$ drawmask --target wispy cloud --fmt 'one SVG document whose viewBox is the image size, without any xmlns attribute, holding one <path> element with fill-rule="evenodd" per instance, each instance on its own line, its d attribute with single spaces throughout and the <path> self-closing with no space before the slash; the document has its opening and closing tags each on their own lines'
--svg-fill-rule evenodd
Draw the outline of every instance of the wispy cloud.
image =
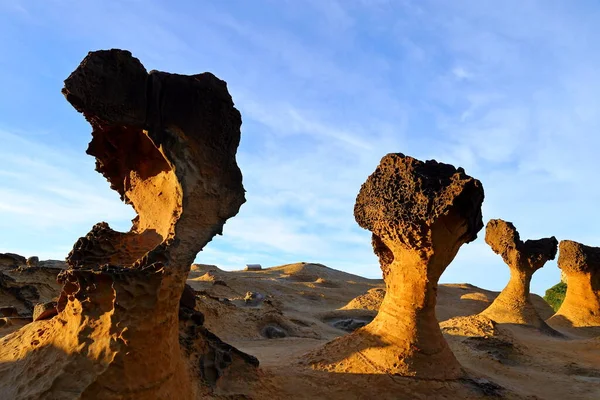
<svg viewBox="0 0 600 400">
<path fill-rule="evenodd" d="M 0 235 L 0 252 L 31 241 L 27 251 L 67 248 L 94 223 L 105 219 L 126 229 L 132 212 L 117 199 L 83 153 L 88 127 L 67 105 L 58 108 L 60 83 L 89 49 L 116 47 L 129 48 L 147 67 L 183 73 L 211 70 L 226 81 L 244 120 L 239 158 L 249 198 L 238 216 L 226 224 L 223 237 L 215 238 L 197 259 L 234 268 L 246 261 L 267 264 L 297 261 L 319 261 L 375 278 L 380 272 L 369 245 L 369 233 L 357 227 L 351 214 L 357 191 L 385 153 L 399 151 L 425 159 L 434 158 L 466 167 L 468 173 L 482 180 L 486 191 L 485 217 L 511 219 L 526 239 L 551 235 L 597 244 L 595 207 L 600 191 L 593 183 L 600 163 L 595 151 L 598 147 L 600 71 L 594 67 L 600 60 L 594 47 L 600 37 L 597 11 L 583 4 L 509 1 L 491 4 L 479 1 L 450 2 L 424 1 L 275 1 L 211 3 L 182 2 L 168 7 L 159 1 L 103 3 L 51 0 L 38 3 L 13 3 L 22 9 L 6 8 L 0 33 L 31 32 L 0 44 L 0 51 L 26 61 L 25 68 L 11 59 L 1 66 L 0 84 L 15 96 L 0 100 L 0 121 L 14 133 L 18 128 L 28 130 L 15 136 L 2 132 L 0 154 L 0 227 L 13 227 L 12 235 Z M 464 281 L 499 290 L 507 280 L 507 268 L 481 239 L 463 248 L 441 280 Z M 558 270 L 551 264 L 535 275 L 534 291 L 540 292 L 558 280 Z M 37 105 L 39 122 L 20 117 L 33 107 L 28 101 Z"/>
</svg>

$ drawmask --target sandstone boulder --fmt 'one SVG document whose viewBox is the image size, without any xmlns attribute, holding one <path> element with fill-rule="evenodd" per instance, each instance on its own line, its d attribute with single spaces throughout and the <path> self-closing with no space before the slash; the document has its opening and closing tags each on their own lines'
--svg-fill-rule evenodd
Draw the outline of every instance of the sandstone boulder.
<svg viewBox="0 0 600 400">
<path fill-rule="evenodd" d="M 54 398 L 134 399 L 194 398 L 207 392 L 206 382 L 211 380 L 188 368 L 191 359 L 213 360 L 225 351 L 229 361 L 220 365 L 215 379 L 225 379 L 223 370 L 244 365 L 254 368 L 257 360 L 230 349 L 204 330 L 193 328 L 189 343 L 179 337 L 179 303 L 190 267 L 197 253 L 217 234 L 221 234 L 225 221 L 237 214 L 245 200 L 241 174 L 235 158 L 240 138 L 241 119 L 224 82 L 209 73 L 187 76 L 154 71 L 148 73 L 140 62 L 126 50 L 92 51 L 65 81 L 63 95 L 92 125 L 92 139 L 86 152 L 96 158 L 96 168 L 119 194 L 138 213 L 128 233 L 115 232 L 107 223 L 98 223 L 86 236 L 79 239 L 66 260 L 72 268 L 61 272 L 59 279 L 63 286 L 56 317 L 43 322 L 43 336 L 33 339 L 38 329 L 25 327 L 8 338 L 16 343 L 31 343 L 32 349 L 43 348 L 43 352 L 33 351 L 16 359 L 10 349 L 14 343 L 0 345 L 0 381 L 13 386 L 0 388 L 11 398 L 25 386 L 33 399 L 42 395 Z M 36 356 L 52 359 L 53 369 L 43 371 L 43 382 L 38 379 L 42 371 L 34 369 Z"/>
<path fill-rule="evenodd" d="M 572 327 L 600 327 L 600 248 L 587 246 L 577 242 L 568 240 L 562 240 L 559 246 L 558 266 L 565 274 L 568 281 L 565 299 L 555 315 L 550 318 L 548 322 L 552 325 Z"/>
<path fill-rule="evenodd" d="M 379 259 L 387 290 L 377 316 L 372 322 L 349 335 L 336 340 L 310 356 L 313 367 L 336 372 L 397 374 L 428 379 L 454 379 L 462 376 L 461 368 L 442 335 L 435 314 L 437 285 L 439 277 L 454 258 L 462 244 L 473 241 L 483 226 L 481 210 L 484 194 L 481 182 L 465 174 L 464 169 L 433 161 L 423 162 L 401 154 L 387 154 L 375 171 L 362 186 L 357 198 L 354 212 L 356 220 L 360 226 L 371 231 L 373 248 Z"/>
<path fill-rule="evenodd" d="M 557 250 L 558 242 L 555 237 L 533 240 L 521 241 L 520 236 L 513 224 L 499 219 L 494 219 L 489 221 L 486 227 L 486 233 L 485 240 L 495 253 L 501 256 L 510 269 L 510 279 L 508 284 L 490 306 L 481 313 L 483 315 L 498 323 L 505 323 L 524 324 L 534 326 L 548 333 L 555 333 L 543 320 L 537 312 L 530 299 L 530 283 L 534 272 L 543 267 L 546 262 L 555 258 Z"/>
<path fill-rule="evenodd" d="M 53 317 L 58 314 L 57 306 L 57 302 L 49 302 L 45 303 L 40 303 L 35 306 L 33 312 L 33 321 L 43 320 L 45 319 L 49 319 Z"/>
</svg>

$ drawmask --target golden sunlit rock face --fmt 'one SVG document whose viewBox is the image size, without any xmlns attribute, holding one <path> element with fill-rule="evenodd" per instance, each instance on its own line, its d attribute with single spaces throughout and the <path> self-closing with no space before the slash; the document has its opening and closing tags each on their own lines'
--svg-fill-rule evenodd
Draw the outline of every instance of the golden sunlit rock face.
<svg viewBox="0 0 600 400">
<path fill-rule="evenodd" d="M 96 158 L 96 168 L 120 195 L 122 200 L 134 208 L 137 214 L 129 233 L 116 232 L 105 223 L 99 223 L 85 236 L 78 240 L 67 259 L 72 268 L 58 275 L 63 287 L 58 304 L 59 314 L 50 320 L 29 324 L 1 345 L 0 361 L 12 363 L 16 379 L 10 381 L 14 398 L 55 398 L 134 399 L 195 398 L 219 379 L 228 366 L 239 361 L 251 367 L 257 365 L 256 359 L 233 350 L 227 360 L 216 360 L 215 347 L 227 346 L 200 326 L 186 330 L 186 345 L 180 345 L 179 302 L 190 267 L 196 255 L 216 234 L 220 234 L 227 219 L 236 215 L 245 200 L 241 174 L 235 158 L 240 138 L 241 115 L 234 107 L 225 82 L 208 73 L 187 76 L 147 70 L 128 51 L 110 50 L 90 53 L 66 80 L 63 95 L 92 125 L 92 137 L 87 152 Z M 205 367 L 218 364 L 218 368 Z"/>
<path fill-rule="evenodd" d="M 508 284 L 490 306 L 480 314 L 498 323 L 510 323 L 531 325 L 549 333 L 554 333 L 538 314 L 530 299 L 530 283 L 534 272 L 543 267 L 546 262 L 555 258 L 557 251 L 558 242 L 555 237 L 533 240 L 521 241 L 519 234 L 513 224 L 499 219 L 494 219 L 489 221 L 486 227 L 485 241 L 495 253 L 500 255 L 510 269 L 510 279 Z"/>
<path fill-rule="evenodd" d="M 483 187 L 479 181 L 465 174 L 464 169 L 433 161 L 423 162 L 401 154 L 387 154 L 375 171 L 362 186 L 357 198 L 354 212 L 356 220 L 360 226 L 371 231 L 373 248 L 380 261 L 386 286 L 386 293 L 376 318 L 369 324 L 350 335 L 331 342 L 311 356 L 312 367 L 331 371 L 362 373 L 386 373 L 430 379 L 454 379 L 462 376 L 461 368 L 442 335 L 435 314 L 437 288 L 439 277 L 454 258 L 462 244 L 473 241 L 483 226 L 481 208 L 484 197 Z"/>
<path fill-rule="evenodd" d="M 567 277 L 567 290 L 565 298 L 559 310 L 549 320 L 550 324 L 562 327 L 587 327 L 594 328 L 594 335 L 600 334 L 600 248 L 587 246 L 577 242 L 568 240 L 562 240 L 559 246 L 558 266 Z"/>
</svg>

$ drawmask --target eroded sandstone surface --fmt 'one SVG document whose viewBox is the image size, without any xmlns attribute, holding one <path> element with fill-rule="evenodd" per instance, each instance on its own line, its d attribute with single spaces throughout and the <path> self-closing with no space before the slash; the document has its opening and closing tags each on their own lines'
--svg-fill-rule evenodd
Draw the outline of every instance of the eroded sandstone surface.
<svg viewBox="0 0 600 400">
<path fill-rule="evenodd" d="M 582 327 L 597 328 L 594 334 L 600 334 L 600 248 L 587 246 L 577 242 L 568 240 L 562 240 L 559 246 L 558 266 L 566 276 L 568 282 L 566 296 L 561 306 L 554 316 L 549 319 L 549 324 L 561 327 Z"/>
<path fill-rule="evenodd" d="M 251 369 L 257 365 L 256 359 L 234 351 L 198 325 L 199 318 L 187 318 L 193 326 L 185 328 L 185 341 L 180 336 L 180 299 L 190 267 L 197 253 L 217 234 L 221 233 L 226 220 L 234 216 L 245 201 L 241 175 L 235 157 L 240 138 L 241 115 L 234 107 L 225 82 L 208 73 L 188 76 L 155 71 L 148 73 L 140 62 L 126 50 L 92 51 L 66 80 L 63 95 L 92 125 L 92 139 L 86 152 L 96 158 L 96 168 L 125 201 L 138 213 L 129 232 L 116 232 L 103 222 L 94 226 L 90 233 L 77 241 L 67 260 L 71 268 L 58 275 L 63 287 L 58 303 L 58 316 L 32 323 L 4 338 L 0 344 L 0 371 L 3 393 L 11 398 L 98 399 L 190 399 L 211 391 L 232 365 L 243 365 Z"/>
<path fill-rule="evenodd" d="M 530 283 L 534 272 L 543 267 L 546 262 L 555 258 L 557 251 L 558 242 L 555 237 L 522 241 L 518 232 L 513 224 L 499 219 L 491 219 L 486 226 L 486 232 L 485 241 L 495 253 L 500 255 L 510 269 L 510 279 L 507 285 L 490 306 L 480 314 L 498 323 L 505 323 L 524 324 L 534 326 L 548 333 L 555 333 L 538 314 L 530 299 Z"/>
<path fill-rule="evenodd" d="M 481 208 L 484 197 L 483 187 L 479 181 L 467 175 L 463 169 L 434 161 L 423 162 L 401 154 L 388 154 L 383 158 L 375 171 L 362 186 L 357 197 L 354 213 L 359 226 L 371 231 L 373 248 L 379 259 L 386 286 L 386 293 L 378 313 L 373 321 L 349 335 L 331 342 L 310 357 L 314 368 L 340 372 L 386 373 L 430 379 L 454 379 L 462 376 L 462 369 L 442 336 L 435 314 L 438 279 L 463 244 L 473 241 L 483 226 Z"/>
</svg>

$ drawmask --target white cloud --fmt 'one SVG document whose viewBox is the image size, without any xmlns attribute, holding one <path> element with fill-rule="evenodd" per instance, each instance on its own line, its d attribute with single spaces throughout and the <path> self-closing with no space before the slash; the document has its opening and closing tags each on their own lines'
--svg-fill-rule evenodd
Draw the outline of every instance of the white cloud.
<svg viewBox="0 0 600 400">
<path fill-rule="evenodd" d="M 462 67 L 458 66 L 453 68 L 451 72 L 457 80 L 466 80 L 472 78 L 472 74 Z"/>
<path fill-rule="evenodd" d="M 357 227 L 351 214 L 357 191 L 385 153 L 398 151 L 426 159 L 434 158 L 464 166 L 470 174 L 482 180 L 485 189 L 484 218 L 505 218 L 515 223 L 525 239 L 551 235 L 598 244 L 594 229 L 600 222 L 594 211 L 600 191 L 593 183 L 600 163 L 596 154 L 598 147 L 600 72 L 593 68 L 600 60 L 594 47 L 600 37 L 600 31 L 592 16 L 569 3 L 547 8 L 545 2 L 435 2 L 429 1 L 327 2 L 311 1 L 307 7 L 291 2 L 268 2 L 270 14 L 259 12 L 260 6 L 230 8 L 220 3 L 163 7 L 159 2 L 105 4 L 70 1 L 50 1 L 27 6 L 27 18 L 15 12 L 15 18 L 61 51 L 55 75 L 69 72 L 87 51 L 101 47 L 128 47 L 147 67 L 183 73 L 211 70 L 226 81 L 245 122 L 239 156 L 248 198 L 239 215 L 225 225 L 224 236 L 215 239 L 197 258 L 232 267 L 244 262 L 275 263 L 315 260 L 375 277 L 380 273 L 369 243 L 369 233 Z M 127 228 L 132 211 L 122 204 L 99 175 L 92 172 L 92 159 L 67 145 L 43 146 L 33 132 L 24 132 L 22 138 L 4 133 L 0 155 L 0 223 L 3 229 L 18 226 L 10 235 L 0 235 L 0 251 L 28 240 L 36 229 L 27 252 L 36 247 L 63 250 L 97 221 L 105 219 Z M 480 239 L 462 249 L 442 279 L 468 282 L 500 290 L 507 281 L 507 269 Z M 558 270 L 550 264 L 534 279 L 534 290 L 540 292 L 558 279 Z M 1 82 L 12 88 L 25 87 L 32 77 L 19 74 L 17 66 Z M 32 49 L 29 57 L 41 65 L 51 62 Z M 47 126 L 46 137 L 57 137 L 62 125 Z M 74 113 L 64 113 L 50 119 L 82 119 Z M 18 43 L 21 52 L 29 51 L 27 36 Z M 0 50 L 11 55 L 10 42 L 3 42 Z M 47 232 L 56 233 L 46 246 Z M 64 79 L 53 75 L 46 79 Z"/>
</svg>

